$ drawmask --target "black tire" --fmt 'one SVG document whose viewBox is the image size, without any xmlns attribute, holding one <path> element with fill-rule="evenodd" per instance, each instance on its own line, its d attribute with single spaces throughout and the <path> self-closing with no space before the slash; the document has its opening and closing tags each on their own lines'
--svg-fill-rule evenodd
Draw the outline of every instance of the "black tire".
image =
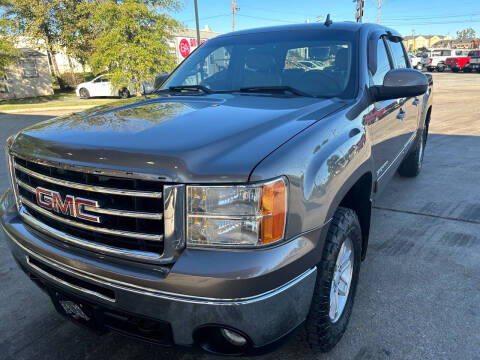
<svg viewBox="0 0 480 360">
<path fill-rule="evenodd" d="M 437 69 L 438 72 L 444 72 L 445 68 L 444 66 L 438 66 Z"/>
<path fill-rule="evenodd" d="M 126 99 L 130 97 L 130 93 L 128 89 L 123 89 L 119 92 L 119 96 L 123 99 Z"/>
<path fill-rule="evenodd" d="M 463 72 L 466 73 L 470 73 L 472 72 L 472 68 L 467 66 L 466 65 L 463 69 Z"/>
<path fill-rule="evenodd" d="M 414 147 L 404 159 L 399 167 L 398 171 L 401 176 L 406 177 L 416 177 L 420 173 L 423 163 L 424 153 L 427 140 L 427 132 L 429 131 L 423 128 L 418 132 Z"/>
<path fill-rule="evenodd" d="M 79 91 L 80 98 L 85 99 L 91 98 L 90 97 L 90 95 L 88 90 L 84 88 L 81 88 Z"/>
<path fill-rule="evenodd" d="M 321 261 L 317 267 L 317 277 L 310 310 L 305 325 L 305 341 L 313 352 L 328 352 L 340 341 L 347 327 L 352 310 L 358 281 L 361 260 L 362 242 L 361 229 L 356 213 L 351 209 L 340 207 L 335 213 L 329 228 Z M 337 258 L 344 242 L 350 241 L 353 251 L 353 268 L 349 291 L 346 297 L 345 305 L 337 320 L 331 318 L 330 311 L 330 294 L 332 290 L 332 283 L 337 263 Z"/>
</svg>

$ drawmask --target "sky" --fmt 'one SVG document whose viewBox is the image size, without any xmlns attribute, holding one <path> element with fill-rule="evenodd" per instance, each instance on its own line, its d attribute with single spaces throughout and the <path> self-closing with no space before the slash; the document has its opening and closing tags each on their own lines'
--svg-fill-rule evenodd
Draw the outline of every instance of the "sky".
<svg viewBox="0 0 480 360">
<path fill-rule="evenodd" d="M 394 28 L 405 36 L 414 34 L 434 34 L 456 36 L 457 31 L 471 26 L 480 37 L 480 0 L 382 0 L 381 15 L 381 24 Z M 317 21 L 317 16 L 324 20 L 329 12 L 333 21 L 355 21 L 355 4 L 350 0 L 236 0 L 236 6 L 240 8 L 235 17 L 235 30 L 257 27 L 295 23 L 304 23 L 307 19 L 311 22 Z M 208 24 L 213 31 L 224 33 L 232 30 L 232 0 L 198 0 L 199 20 L 201 29 Z M 195 27 L 194 0 L 184 0 L 181 10 L 171 15 L 190 29 Z M 365 8 L 363 22 L 377 22 L 377 0 L 365 0 Z"/>
</svg>

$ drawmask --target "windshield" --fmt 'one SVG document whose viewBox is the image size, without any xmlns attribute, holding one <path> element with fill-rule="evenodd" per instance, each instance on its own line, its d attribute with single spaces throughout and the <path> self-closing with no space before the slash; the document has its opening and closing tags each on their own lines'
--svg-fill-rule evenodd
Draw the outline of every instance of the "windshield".
<svg viewBox="0 0 480 360">
<path fill-rule="evenodd" d="M 178 67 L 162 88 L 167 89 L 174 86 L 201 86 L 213 92 L 235 92 L 246 88 L 269 87 L 289 87 L 300 91 L 311 96 L 352 98 L 355 94 L 355 85 L 357 69 L 356 61 L 357 57 L 355 33 L 350 31 L 300 31 L 296 30 L 234 35 L 210 40 L 199 48 Z"/>
<path fill-rule="evenodd" d="M 469 57 L 473 57 L 478 56 L 479 52 L 480 51 L 470 51 L 468 54 Z"/>
</svg>

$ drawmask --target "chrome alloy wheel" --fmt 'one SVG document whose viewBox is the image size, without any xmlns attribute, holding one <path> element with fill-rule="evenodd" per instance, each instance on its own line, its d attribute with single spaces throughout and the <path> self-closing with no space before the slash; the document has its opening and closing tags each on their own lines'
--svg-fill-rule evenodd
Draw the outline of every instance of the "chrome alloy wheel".
<svg viewBox="0 0 480 360">
<path fill-rule="evenodd" d="M 343 243 L 338 254 L 334 271 L 330 293 L 330 307 L 329 314 L 330 320 L 334 323 L 338 321 L 342 314 L 346 305 L 352 280 L 354 263 L 353 244 L 350 238 L 347 238 Z"/>
</svg>

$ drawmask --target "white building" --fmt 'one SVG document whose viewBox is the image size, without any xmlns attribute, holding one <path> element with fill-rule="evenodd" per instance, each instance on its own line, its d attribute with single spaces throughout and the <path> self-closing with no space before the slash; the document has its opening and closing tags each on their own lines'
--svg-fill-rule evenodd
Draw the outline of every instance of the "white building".
<svg viewBox="0 0 480 360">
<path fill-rule="evenodd" d="M 177 64 L 183 61 L 192 51 L 198 47 L 196 30 L 194 29 L 183 28 L 177 32 L 169 43 L 169 46 L 175 49 L 175 55 L 177 60 Z M 211 38 L 215 37 L 221 34 L 217 32 L 213 32 L 207 24 L 204 29 L 200 31 L 200 42 L 203 43 L 207 40 Z"/>
</svg>

